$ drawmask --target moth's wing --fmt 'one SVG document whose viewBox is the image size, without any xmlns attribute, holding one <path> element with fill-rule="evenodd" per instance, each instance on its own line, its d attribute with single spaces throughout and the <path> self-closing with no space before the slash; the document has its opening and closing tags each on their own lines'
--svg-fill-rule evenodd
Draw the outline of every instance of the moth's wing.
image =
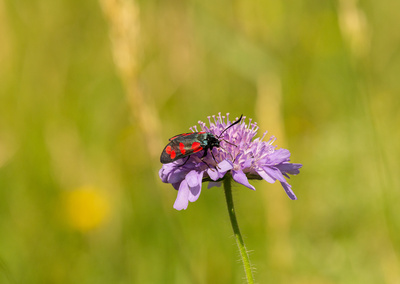
<svg viewBox="0 0 400 284">
<path fill-rule="evenodd" d="M 198 133 L 187 133 L 187 135 L 183 134 L 178 135 L 171 138 L 169 143 L 163 150 L 160 158 L 160 162 L 164 164 L 169 163 L 188 156 L 199 151 L 204 150 L 201 144 L 198 140 Z"/>
<path fill-rule="evenodd" d="M 195 137 L 199 134 L 195 132 L 191 132 L 193 133 L 184 133 L 176 135 L 170 138 L 169 141 L 171 141 L 177 139 L 183 140 L 184 139 L 190 139 Z"/>
</svg>

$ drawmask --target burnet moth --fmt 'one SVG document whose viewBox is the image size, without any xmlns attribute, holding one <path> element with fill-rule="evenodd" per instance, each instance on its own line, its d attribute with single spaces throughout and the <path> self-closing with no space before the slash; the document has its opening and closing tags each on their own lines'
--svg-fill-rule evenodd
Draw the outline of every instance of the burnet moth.
<svg viewBox="0 0 400 284">
<path fill-rule="evenodd" d="M 217 137 L 213 134 L 209 132 L 201 132 L 185 133 L 177 135 L 169 139 L 170 142 L 168 143 L 162 152 L 160 158 L 160 162 L 164 164 L 170 163 L 185 157 L 188 157 L 193 154 L 204 150 L 204 155 L 200 158 L 203 159 L 207 154 L 209 149 L 215 161 L 212 151 L 213 147 L 220 148 L 220 139 L 225 131 L 231 127 L 237 124 L 241 121 L 243 115 L 241 115 L 239 119 L 231 124 L 220 133 Z M 226 142 L 231 144 L 230 142 L 223 140 Z"/>
</svg>

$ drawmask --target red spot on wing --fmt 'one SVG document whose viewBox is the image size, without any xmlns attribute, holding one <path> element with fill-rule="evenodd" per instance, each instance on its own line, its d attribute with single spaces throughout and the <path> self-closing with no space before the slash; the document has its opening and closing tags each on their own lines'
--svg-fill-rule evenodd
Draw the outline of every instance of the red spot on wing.
<svg viewBox="0 0 400 284">
<path fill-rule="evenodd" d="M 171 146 L 167 146 L 165 150 L 165 151 L 169 156 L 170 154 L 171 159 L 174 159 L 176 156 L 176 152 L 173 150 L 172 150 Z"/>
<path fill-rule="evenodd" d="M 194 153 L 201 151 L 203 148 L 201 147 L 199 142 L 194 142 L 191 146 L 192 149 Z"/>
<path fill-rule="evenodd" d="M 182 155 L 186 155 L 185 154 L 186 151 L 184 147 L 186 146 L 182 143 L 179 143 L 179 148 Z"/>
<path fill-rule="evenodd" d="M 198 134 L 205 134 L 207 132 L 198 132 Z"/>
</svg>

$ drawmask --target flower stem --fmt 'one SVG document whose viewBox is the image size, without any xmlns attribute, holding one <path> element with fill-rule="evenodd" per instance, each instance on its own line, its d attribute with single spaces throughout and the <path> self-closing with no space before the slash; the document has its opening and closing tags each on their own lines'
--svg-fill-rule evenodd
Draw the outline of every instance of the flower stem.
<svg viewBox="0 0 400 284">
<path fill-rule="evenodd" d="M 252 273 L 251 266 L 248 254 L 240 231 L 235 212 L 232 194 L 231 185 L 231 179 L 227 177 L 224 180 L 224 188 L 226 200 L 230 218 L 231 223 L 234 233 L 235 238 L 242 260 L 248 284 L 254 284 L 254 279 Z"/>
</svg>

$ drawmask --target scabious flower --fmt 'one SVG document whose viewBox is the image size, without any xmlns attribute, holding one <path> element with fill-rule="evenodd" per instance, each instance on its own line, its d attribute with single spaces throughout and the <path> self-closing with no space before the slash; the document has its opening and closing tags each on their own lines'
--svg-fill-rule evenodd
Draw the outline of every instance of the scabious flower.
<svg viewBox="0 0 400 284">
<path fill-rule="evenodd" d="M 185 163 L 186 157 L 177 161 L 163 165 L 159 172 L 159 176 L 164 183 L 170 183 L 179 192 L 173 207 L 178 210 L 186 209 L 189 202 L 193 202 L 197 200 L 201 191 L 202 182 L 210 180 L 209 187 L 216 185 L 225 178 L 233 177 L 233 180 L 253 190 L 256 188 L 250 184 L 248 179 L 263 179 L 270 183 L 274 183 L 277 179 L 281 184 L 289 198 L 293 200 L 297 199 L 285 177 L 289 178 L 288 174 L 294 175 L 298 174 L 302 164 L 289 163 L 290 152 L 286 149 L 277 149 L 277 147 L 272 145 L 276 138 L 272 136 L 268 141 L 262 141 L 268 132 L 266 131 L 261 138 L 252 139 L 257 135 L 258 125 L 250 119 L 246 125 L 244 116 L 241 122 L 226 130 L 219 139 L 220 141 L 220 148 L 214 147 L 212 151 L 215 158 L 215 161 L 209 152 L 203 160 L 199 159 L 203 156 L 203 151 L 193 154 Z M 208 117 L 209 121 L 209 128 L 204 122 L 198 121 L 201 130 L 198 130 L 196 126 L 189 128 L 194 132 L 198 132 L 203 131 L 212 133 L 217 138 L 221 132 L 233 123 L 229 121 L 229 113 L 224 117 L 219 113 L 218 117 Z"/>
</svg>

